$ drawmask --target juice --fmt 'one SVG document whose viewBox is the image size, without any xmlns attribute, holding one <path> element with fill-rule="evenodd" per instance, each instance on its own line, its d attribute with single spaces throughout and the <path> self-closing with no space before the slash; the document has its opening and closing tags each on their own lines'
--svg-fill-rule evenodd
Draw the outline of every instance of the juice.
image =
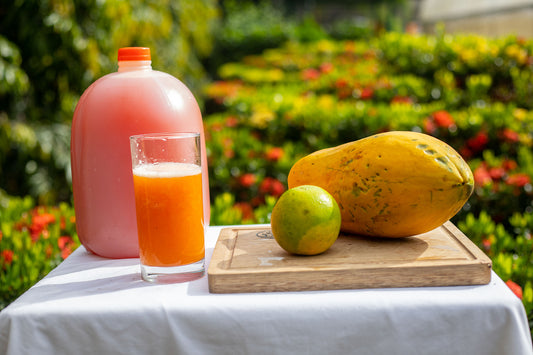
<svg viewBox="0 0 533 355">
<path fill-rule="evenodd" d="M 142 265 L 163 267 L 187 265 L 203 259 L 205 254 L 203 213 L 201 168 L 197 165 L 184 163 L 162 163 L 158 164 L 143 164 L 133 168 L 133 174 L 140 254 Z"/>
<path fill-rule="evenodd" d="M 129 139 L 133 135 L 145 133 L 166 132 L 200 132 L 202 143 L 202 170 L 204 205 L 204 222 L 209 225 L 209 190 L 204 133 L 200 109 L 193 95 L 183 83 L 171 75 L 152 69 L 150 60 L 134 60 L 121 58 L 119 53 L 119 72 L 109 74 L 97 80 L 84 93 L 80 99 L 75 111 L 72 125 L 71 148 L 71 158 L 74 204 L 76 215 L 76 226 L 79 238 L 84 247 L 92 253 L 108 258 L 124 258 L 139 257 L 139 252 Z"/>
</svg>

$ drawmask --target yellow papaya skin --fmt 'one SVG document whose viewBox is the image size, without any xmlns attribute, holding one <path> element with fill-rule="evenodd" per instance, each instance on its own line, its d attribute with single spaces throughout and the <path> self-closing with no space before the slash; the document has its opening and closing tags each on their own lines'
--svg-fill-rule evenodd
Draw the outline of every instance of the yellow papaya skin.
<svg viewBox="0 0 533 355">
<path fill-rule="evenodd" d="M 395 238 L 416 235 L 435 229 L 454 216 L 466 202 L 472 193 L 474 185 L 473 174 L 468 165 L 454 149 L 440 140 L 426 134 L 407 131 L 392 131 L 371 136 L 335 147 L 321 150 L 304 157 L 295 163 L 291 169 L 288 178 L 288 187 L 292 188 L 301 185 L 316 185 L 328 191 L 336 200 L 340 208 L 342 221 L 341 230 L 347 233 L 370 236 Z"/>
</svg>

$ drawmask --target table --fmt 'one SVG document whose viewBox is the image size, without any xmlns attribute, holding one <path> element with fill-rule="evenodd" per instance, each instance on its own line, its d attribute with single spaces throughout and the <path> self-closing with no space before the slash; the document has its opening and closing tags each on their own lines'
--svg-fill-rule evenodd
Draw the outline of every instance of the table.
<svg viewBox="0 0 533 355">
<path fill-rule="evenodd" d="M 187 283 L 167 285 L 153 285 L 141 281 L 138 259 L 112 260 L 98 257 L 79 247 L 72 255 L 24 294 L 0 313 L 0 354 L 305 354 L 423 354 L 516 355 L 533 353 L 528 323 L 522 303 L 494 272 L 489 285 L 475 286 L 374 289 L 273 293 L 211 294 L 208 290 L 207 276 Z M 206 263 L 210 260 L 221 227 L 209 227 L 206 236 Z"/>
</svg>

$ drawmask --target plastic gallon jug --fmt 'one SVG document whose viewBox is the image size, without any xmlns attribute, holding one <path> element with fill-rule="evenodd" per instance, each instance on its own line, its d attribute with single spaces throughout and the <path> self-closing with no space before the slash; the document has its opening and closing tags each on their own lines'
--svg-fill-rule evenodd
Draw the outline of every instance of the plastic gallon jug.
<svg viewBox="0 0 533 355">
<path fill-rule="evenodd" d="M 74 112 L 71 136 L 71 157 L 73 190 L 77 232 L 82 245 L 94 254 L 110 258 L 121 258 L 138 257 L 138 242 L 129 137 L 136 134 L 166 132 L 201 132 L 204 202 L 204 224 L 209 225 L 209 191 L 205 142 L 201 113 L 198 104 L 191 92 L 181 81 L 166 73 L 152 70 L 150 48 L 130 47 L 118 49 L 118 72 L 109 74 L 95 81 L 82 95 Z"/>
</svg>

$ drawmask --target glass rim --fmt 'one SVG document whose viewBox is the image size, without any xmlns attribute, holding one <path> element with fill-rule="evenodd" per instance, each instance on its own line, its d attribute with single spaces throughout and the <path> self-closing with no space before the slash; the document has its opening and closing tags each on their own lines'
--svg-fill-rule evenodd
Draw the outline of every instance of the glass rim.
<svg viewBox="0 0 533 355">
<path fill-rule="evenodd" d="M 200 132 L 159 132 L 157 133 L 146 133 L 142 134 L 132 135 L 128 138 L 131 140 L 146 139 L 144 140 L 157 139 L 174 139 L 189 138 L 193 138 L 200 137 Z"/>
</svg>

